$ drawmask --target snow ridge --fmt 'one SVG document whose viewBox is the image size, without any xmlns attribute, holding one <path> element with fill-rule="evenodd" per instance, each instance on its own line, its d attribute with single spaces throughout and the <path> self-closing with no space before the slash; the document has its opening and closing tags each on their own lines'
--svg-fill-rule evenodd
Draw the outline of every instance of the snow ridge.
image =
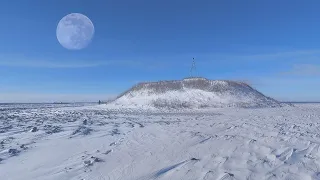
<svg viewBox="0 0 320 180">
<path fill-rule="evenodd" d="M 130 108 L 141 108 L 170 109 L 195 109 L 229 107 L 256 108 L 267 107 L 282 107 L 281 103 L 271 98 L 264 95 L 247 84 L 243 82 L 232 81 L 228 80 L 209 80 L 205 78 L 188 78 L 181 80 L 140 83 L 134 86 L 117 97 L 114 101 L 109 104 L 109 106 L 118 106 Z"/>
</svg>

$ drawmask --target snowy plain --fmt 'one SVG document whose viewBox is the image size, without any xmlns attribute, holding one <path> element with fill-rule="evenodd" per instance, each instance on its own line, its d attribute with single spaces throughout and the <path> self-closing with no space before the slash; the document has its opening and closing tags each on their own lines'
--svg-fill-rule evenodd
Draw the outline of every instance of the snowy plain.
<svg viewBox="0 0 320 180">
<path fill-rule="evenodd" d="M 113 110 L 104 105 L 16 105 L 0 105 L 0 180 L 151 180 L 155 179 L 166 180 L 262 179 L 320 179 L 320 104 L 297 104 L 293 107 L 289 106 L 276 108 L 216 108 L 204 111 L 166 112 Z"/>
</svg>

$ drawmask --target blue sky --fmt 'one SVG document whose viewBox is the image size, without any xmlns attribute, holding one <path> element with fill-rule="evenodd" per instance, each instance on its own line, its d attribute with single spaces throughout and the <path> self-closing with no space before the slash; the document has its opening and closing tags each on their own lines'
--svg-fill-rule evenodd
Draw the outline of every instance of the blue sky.
<svg viewBox="0 0 320 180">
<path fill-rule="evenodd" d="M 118 94 L 140 81 L 150 81 L 180 79 L 188 76 L 192 58 L 196 57 L 198 74 L 209 79 L 229 79 L 246 81 L 266 95 L 282 100 L 313 101 L 320 101 L 320 1 L 313 0 L 301 1 L 284 0 L 280 1 L 272 0 L 265 1 L 247 0 L 164 0 L 160 1 L 140 0 L 63 0 L 34 0 L 30 1 L 4 1 L 0 3 L 0 19 L 2 23 L 0 30 L 0 102 L 76 101 L 94 101 Z M 95 27 L 95 34 L 92 42 L 87 48 L 79 51 L 71 51 L 63 48 L 58 42 L 56 36 L 56 27 L 62 17 L 72 12 L 83 13 L 91 19 Z"/>
</svg>

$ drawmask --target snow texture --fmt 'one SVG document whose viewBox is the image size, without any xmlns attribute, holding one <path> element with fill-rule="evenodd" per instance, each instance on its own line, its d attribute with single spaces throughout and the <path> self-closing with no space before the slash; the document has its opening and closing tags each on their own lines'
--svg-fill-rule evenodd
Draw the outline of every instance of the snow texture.
<svg viewBox="0 0 320 180">
<path fill-rule="evenodd" d="M 262 94 L 245 83 L 241 82 L 221 80 L 210 80 L 203 78 L 190 78 L 178 81 L 164 81 L 138 84 L 122 94 L 115 100 L 109 104 L 109 108 L 119 108 L 124 107 L 128 108 L 159 109 L 198 109 L 226 107 L 258 108 L 265 107 L 279 107 L 283 105 L 275 100 Z"/>
<path fill-rule="evenodd" d="M 269 108 L 215 108 L 205 111 L 166 112 L 128 111 L 109 109 L 104 105 L 69 106 L 65 107 L 57 105 L 53 107 L 45 105 L 0 105 L 0 180 L 7 180 L 154 180 L 218 180 L 235 179 L 239 180 L 256 179 L 296 179 L 315 180 L 320 179 L 320 104 L 297 104 L 292 106 Z M 37 131 L 31 131 L 35 126 Z"/>
</svg>

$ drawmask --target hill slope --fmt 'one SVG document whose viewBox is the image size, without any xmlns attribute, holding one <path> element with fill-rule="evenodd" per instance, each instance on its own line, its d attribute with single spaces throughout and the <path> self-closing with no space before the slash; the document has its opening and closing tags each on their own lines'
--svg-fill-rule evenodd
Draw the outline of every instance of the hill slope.
<svg viewBox="0 0 320 180">
<path fill-rule="evenodd" d="M 163 108 L 173 108 L 177 109 L 182 108 L 196 108 L 219 107 L 280 107 L 281 105 L 279 102 L 271 98 L 265 96 L 245 83 L 241 82 L 221 80 L 210 80 L 203 78 L 188 78 L 183 80 L 171 81 L 164 81 L 145 83 L 141 83 L 136 85 L 116 98 L 110 105 L 126 107 L 140 107 Z"/>
</svg>

